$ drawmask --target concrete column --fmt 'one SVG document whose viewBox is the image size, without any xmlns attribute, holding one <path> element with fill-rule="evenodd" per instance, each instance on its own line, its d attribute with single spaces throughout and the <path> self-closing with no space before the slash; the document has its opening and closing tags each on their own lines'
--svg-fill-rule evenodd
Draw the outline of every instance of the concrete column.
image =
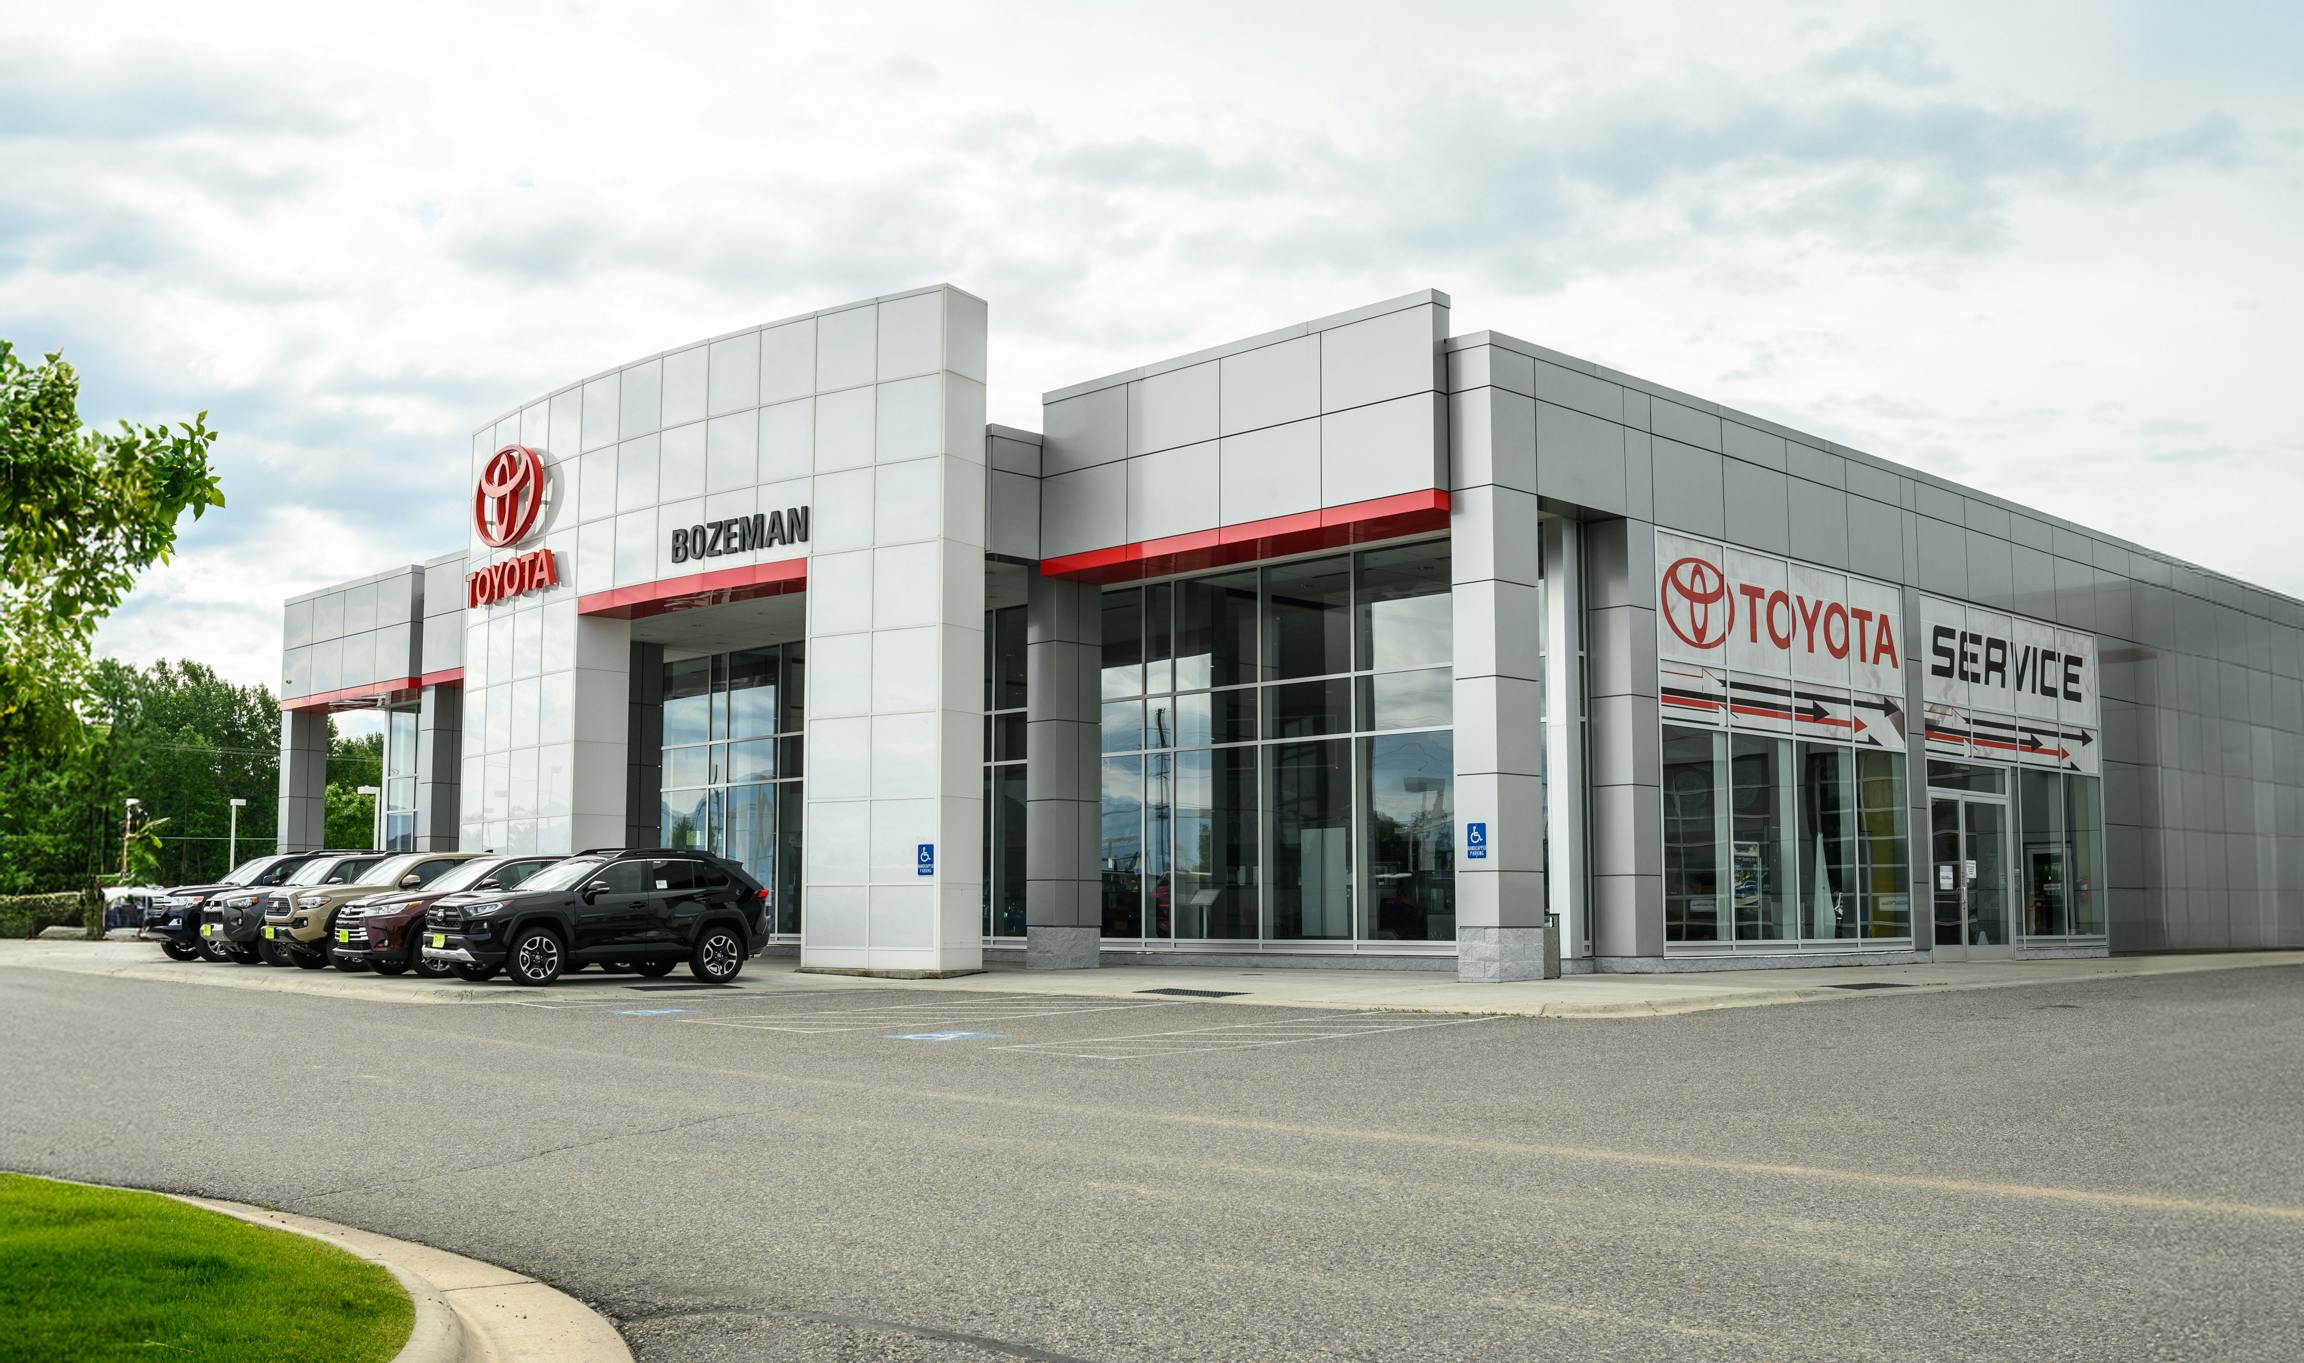
<svg viewBox="0 0 2304 1363">
<path fill-rule="evenodd" d="M 462 742 L 462 686 L 434 686 L 423 687 L 419 707 L 416 766 L 416 851 L 454 850 L 458 849 Z"/>
<path fill-rule="evenodd" d="M 322 709 L 282 711 L 277 851 L 287 852 L 319 849 L 325 845 L 325 796 L 328 747 L 328 713 Z"/>
<path fill-rule="evenodd" d="M 1589 958 L 1586 732 L 1586 697 L 1582 523 L 1557 517 L 1544 523 L 1542 545 L 1543 603 L 1545 624 L 1546 810 L 1547 846 L 1546 869 L 1549 910 L 1559 937 L 1556 949 L 1563 958 Z"/>
<path fill-rule="evenodd" d="M 806 599 L 808 668 L 802 968 L 906 976 L 966 973 L 982 969 L 982 705 L 987 521 L 983 365 L 987 330 L 984 304 L 953 289 L 938 289 L 818 315 L 813 530 Z"/>
<path fill-rule="evenodd" d="M 1551 977 L 1559 972 L 1556 944 L 1548 951 L 1541 740 L 1544 617 L 1540 581 L 1540 517 L 1535 494 L 1498 483 L 1482 483 L 1455 490 L 1450 520 L 1455 663 L 1454 696 L 1458 858 L 1456 873 L 1459 978 L 1470 982 Z M 1474 845 L 1470 831 L 1474 824 L 1484 827 L 1484 845 Z"/>
<path fill-rule="evenodd" d="M 1604 970 L 1610 958 L 1661 958 L 1663 951 L 1661 740 L 1657 685 L 1655 530 L 1649 522 L 1610 519 L 1585 526 L 1589 785 L 1590 913 L 1594 963 Z"/>
<path fill-rule="evenodd" d="M 539 778 L 540 798 L 565 799 L 571 814 L 565 826 L 555 823 L 549 835 L 540 828 L 535 851 L 568 853 L 591 847 L 624 846 L 630 833 L 629 808 L 630 695 L 633 684 L 630 622 L 603 616 L 572 616 L 575 667 L 569 672 L 575 737 L 565 771 Z"/>
<path fill-rule="evenodd" d="M 1101 895 L 1097 854 L 1100 811 L 1099 754 L 1100 589 L 1094 584 L 1034 576 L 1030 584 L 1027 611 L 1027 968 L 1081 969 L 1100 965 Z"/>
</svg>

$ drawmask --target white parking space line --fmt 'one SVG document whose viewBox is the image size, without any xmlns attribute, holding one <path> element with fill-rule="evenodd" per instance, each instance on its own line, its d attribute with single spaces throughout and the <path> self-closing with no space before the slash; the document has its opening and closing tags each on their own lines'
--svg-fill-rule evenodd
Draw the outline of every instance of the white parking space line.
<svg viewBox="0 0 2304 1363">
<path fill-rule="evenodd" d="M 982 1000 L 926 1001 L 841 1010 L 789 1011 L 767 1014 L 688 1018 L 681 1021 L 691 1024 L 801 1034 L 825 1034 L 899 1027 L 921 1030 L 999 1021 L 1018 1021 L 1044 1017 L 1176 1007 L 1169 1002 L 1089 1003 L 1058 1003 L 1028 995 L 1008 1001 Z"/>
<path fill-rule="evenodd" d="M 1494 1017 L 1410 1017 L 1399 1014 L 1355 1013 L 1308 1019 L 1299 1018 L 1224 1025 L 1178 1031 L 1060 1041 L 1014 1043 L 993 1048 L 1101 1060 L 1142 1059 L 1160 1055 L 1195 1054 L 1337 1040 L 1352 1037 L 1492 1021 Z"/>
</svg>

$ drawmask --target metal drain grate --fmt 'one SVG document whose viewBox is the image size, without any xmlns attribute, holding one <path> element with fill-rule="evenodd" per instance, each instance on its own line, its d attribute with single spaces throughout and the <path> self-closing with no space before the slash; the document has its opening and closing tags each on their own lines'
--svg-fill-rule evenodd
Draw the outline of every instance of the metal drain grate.
<svg viewBox="0 0 2304 1363">
<path fill-rule="evenodd" d="M 1228 991 L 1175 988 L 1155 988 L 1135 992 L 1141 994 L 1201 998 L 1217 998 L 1243 996 L 1247 991 Z"/>
<path fill-rule="evenodd" d="M 1853 991 L 1909 988 L 1906 984 L 1886 982 L 1856 982 L 1848 983 L 1827 984 L 1827 988 Z"/>
</svg>

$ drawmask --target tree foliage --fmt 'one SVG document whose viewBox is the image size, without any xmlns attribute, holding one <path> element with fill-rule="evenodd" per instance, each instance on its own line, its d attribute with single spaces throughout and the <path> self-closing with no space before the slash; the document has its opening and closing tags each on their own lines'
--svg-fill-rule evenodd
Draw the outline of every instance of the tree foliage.
<svg viewBox="0 0 2304 1363">
<path fill-rule="evenodd" d="M 82 719 L 92 698 L 90 654 L 96 625 L 128 594 L 139 572 L 170 557 L 181 516 L 225 505 L 217 475 L 207 459 L 215 437 L 203 414 L 176 427 L 121 425 L 116 433 L 84 428 L 77 410 L 78 376 L 56 353 L 35 367 L 22 363 L 9 342 L 0 341 L 0 585 L 0 753 L 62 753 L 89 736 Z"/>
<path fill-rule="evenodd" d="M 331 726 L 327 771 L 324 845 L 331 848 L 356 849 L 370 848 L 376 842 L 375 815 L 377 797 L 359 794 L 359 786 L 382 786 L 383 737 L 379 732 L 348 738 Z"/>
</svg>

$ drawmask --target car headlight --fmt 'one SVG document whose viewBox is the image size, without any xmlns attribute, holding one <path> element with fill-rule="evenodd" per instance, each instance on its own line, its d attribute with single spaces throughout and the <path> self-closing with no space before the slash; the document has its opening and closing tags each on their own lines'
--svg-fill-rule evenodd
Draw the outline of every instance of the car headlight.
<svg viewBox="0 0 2304 1363">
<path fill-rule="evenodd" d="M 297 907 L 308 910 L 318 909 L 326 905 L 327 901 L 326 896 L 316 895 L 302 897 L 297 902 Z"/>
<path fill-rule="evenodd" d="M 503 901 L 482 901 L 464 906 L 462 912 L 467 917 L 483 917 L 496 913 L 505 906 Z"/>
<path fill-rule="evenodd" d="M 245 908 L 256 904 L 261 897 L 260 895 L 245 895 L 236 897 L 223 901 L 224 907 Z"/>
</svg>

